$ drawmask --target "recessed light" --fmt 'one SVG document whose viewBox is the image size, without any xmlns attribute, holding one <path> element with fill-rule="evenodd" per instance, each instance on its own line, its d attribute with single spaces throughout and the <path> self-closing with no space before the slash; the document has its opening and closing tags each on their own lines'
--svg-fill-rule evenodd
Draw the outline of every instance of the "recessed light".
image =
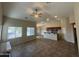
<svg viewBox="0 0 79 59">
<path fill-rule="evenodd" d="M 74 28 L 76 28 L 76 25 L 74 25 Z"/>
<path fill-rule="evenodd" d="M 57 18 L 57 16 L 53 16 L 56 18 Z"/>
<path fill-rule="evenodd" d="M 33 15 L 37 18 L 40 16 L 37 15 Z"/>
<path fill-rule="evenodd" d="M 49 21 L 49 18 L 45 19 L 48 21 Z"/>
</svg>

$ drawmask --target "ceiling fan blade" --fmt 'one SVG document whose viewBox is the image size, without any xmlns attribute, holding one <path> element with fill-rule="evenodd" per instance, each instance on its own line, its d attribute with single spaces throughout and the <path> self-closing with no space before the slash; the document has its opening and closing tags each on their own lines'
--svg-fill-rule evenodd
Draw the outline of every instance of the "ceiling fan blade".
<svg viewBox="0 0 79 59">
<path fill-rule="evenodd" d="M 39 14 L 37 15 L 44 15 L 41 13 Z"/>
</svg>

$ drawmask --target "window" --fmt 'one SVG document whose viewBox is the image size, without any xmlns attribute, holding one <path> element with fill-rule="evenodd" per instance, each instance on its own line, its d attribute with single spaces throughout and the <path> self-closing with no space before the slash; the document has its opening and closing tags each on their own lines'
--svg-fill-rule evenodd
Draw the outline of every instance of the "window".
<svg viewBox="0 0 79 59">
<path fill-rule="evenodd" d="M 34 29 L 35 31 L 34 27 L 27 27 L 27 36 L 31 36 L 35 34 L 35 32 Z"/>
<path fill-rule="evenodd" d="M 21 37 L 22 35 L 22 27 L 17 27 L 16 30 L 16 37 Z"/>
<path fill-rule="evenodd" d="M 15 27 L 8 27 L 8 39 L 13 38 L 15 38 Z"/>
<path fill-rule="evenodd" d="M 22 27 L 8 27 L 8 39 L 17 38 L 18 37 L 22 37 Z"/>
</svg>

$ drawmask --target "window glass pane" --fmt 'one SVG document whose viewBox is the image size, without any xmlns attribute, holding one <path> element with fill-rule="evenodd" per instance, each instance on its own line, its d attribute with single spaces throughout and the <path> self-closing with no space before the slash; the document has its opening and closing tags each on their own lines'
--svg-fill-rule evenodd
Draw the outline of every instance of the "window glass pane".
<svg viewBox="0 0 79 59">
<path fill-rule="evenodd" d="M 17 38 L 18 37 L 22 37 L 22 27 L 8 27 L 8 39 Z"/>
<path fill-rule="evenodd" d="M 8 39 L 15 38 L 15 27 L 8 27 Z"/>
<path fill-rule="evenodd" d="M 31 35 L 34 35 L 34 28 L 32 27 L 31 26 L 30 31 Z"/>
<path fill-rule="evenodd" d="M 30 27 L 27 27 L 27 36 L 30 36 Z"/>
<path fill-rule="evenodd" d="M 31 36 L 35 34 L 34 29 L 35 31 L 34 27 L 27 27 L 27 36 Z"/>
<path fill-rule="evenodd" d="M 16 27 L 16 37 L 22 37 L 22 27 Z"/>
</svg>

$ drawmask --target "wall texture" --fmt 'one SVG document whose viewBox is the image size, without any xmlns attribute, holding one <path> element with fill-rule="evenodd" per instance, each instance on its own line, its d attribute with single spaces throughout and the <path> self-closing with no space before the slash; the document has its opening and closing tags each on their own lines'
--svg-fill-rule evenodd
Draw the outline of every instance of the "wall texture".
<svg viewBox="0 0 79 59">
<path fill-rule="evenodd" d="M 75 23 L 75 19 L 74 14 L 69 17 L 69 22 L 71 23 Z"/>
<path fill-rule="evenodd" d="M 62 33 L 64 34 L 64 38 L 66 41 L 74 43 L 74 39 L 73 28 L 72 24 L 69 22 L 69 18 L 62 18 L 61 23 Z"/>
<path fill-rule="evenodd" d="M 0 39 L 1 41 L 1 36 L 2 24 L 2 7 L 0 2 Z"/>
<path fill-rule="evenodd" d="M 2 37 L 3 41 L 6 41 L 7 39 L 8 27 L 22 27 L 22 35 L 23 33 L 22 37 L 13 39 L 14 40 L 10 40 L 11 44 L 14 45 L 28 41 L 36 38 L 36 36 L 35 35 L 30 37 L 27 37 L 26 32 L 26 28 L 29 27 L 35 27 L 36 30 L 36 23 L 31 21 L 20 20 L 7 17 L 4 17 L 4 19 L 3 32 Z M 36 31 L 35 32 L 36 34 Z"/>
<path fill-rule="evenodd" d="M 76 26 L 77 36 L 78 48 L 78 53 L 79 51 L 79 3 L 75 3 L 74 8 L 74 15 L 75 13 L 74 17 L 75 15 L 75 20 Z"/>
</svg>

